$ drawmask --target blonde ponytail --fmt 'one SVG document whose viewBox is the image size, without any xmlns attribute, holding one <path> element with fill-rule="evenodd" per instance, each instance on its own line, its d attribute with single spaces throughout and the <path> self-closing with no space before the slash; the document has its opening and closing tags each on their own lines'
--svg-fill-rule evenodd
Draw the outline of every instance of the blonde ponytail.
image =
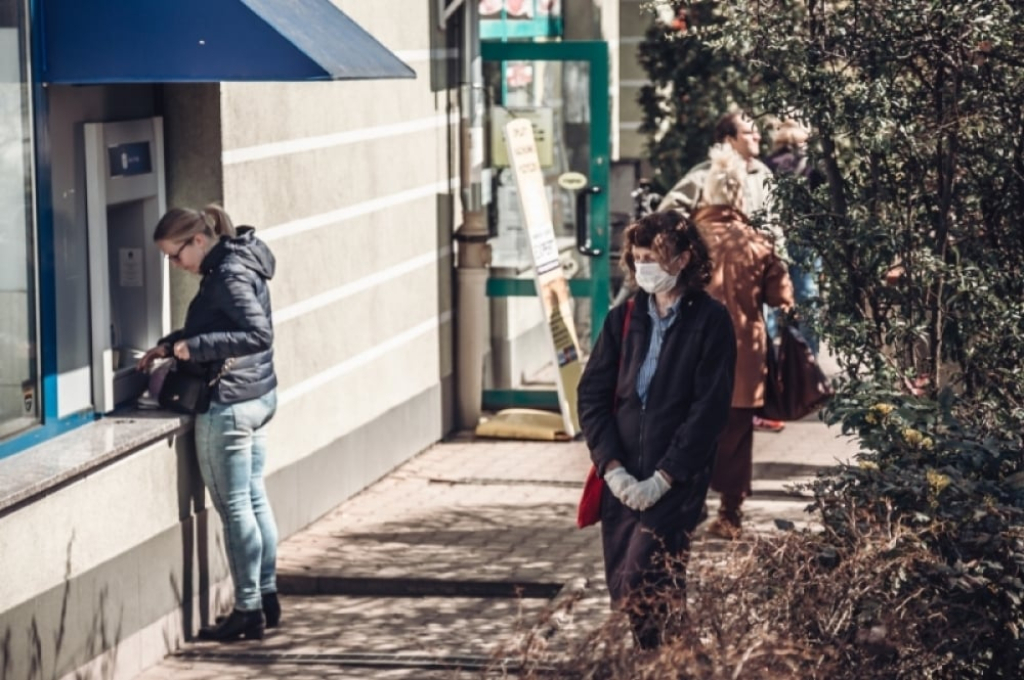
<svg viewBox="0 0 1024 680">
<path fill-rule="evenodd" d="M 232 238 L 236 236 L 236 229 L 229 215 L 218 204 L 208 204 L 200 213 L 204 222 L 213 232 L 216 236 L 227 236 Z"/>
<path fill-rule="evenodd" d="M 210 204 L 201 211 L 185 208 L 173 208 L 167 211 L 158 223 L 154 231 L 153 238 L 154 242 L 167 240 L 172 241 L 183 241 L 198 234 L 204 234 L 215 242 L 222 236 L 234 237 L 236 233 L 233 221 L 221 207 L 215 204 Z"/>
</svg>

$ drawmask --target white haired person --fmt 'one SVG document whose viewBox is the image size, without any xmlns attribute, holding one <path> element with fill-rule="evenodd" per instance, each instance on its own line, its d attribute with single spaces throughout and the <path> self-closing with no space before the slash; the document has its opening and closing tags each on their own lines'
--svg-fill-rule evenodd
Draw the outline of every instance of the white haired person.
<svg viewBox="0 0 1024 680">
<path fill-rule="evenodd" d="M 717 519 L 708 527 L 709 534 L 733 540 L 740 535 L 742 522 L 742 503 L 751 492 L 754 417 L 764 401 L 768 340 L 763 312 L 765 305 L 787 309 L 793 305 L 793 292 L 786 265 L 777 254 L 769 237 L 753 228 L 744 212 L 744 186 L 746 171 L 744 159 L 726 144 L 714 145 L 710 153 L 710 164 L 701 195 L 701 202 L 692 218 L 707 246 L 714 267 L 706 291 L 726 306 L 732 319 L 736 341 L 736 361 L 730 413 L 727 424 L 719 440 L 710 488 L 720 494 L 721 502 Z"/>
</svg>

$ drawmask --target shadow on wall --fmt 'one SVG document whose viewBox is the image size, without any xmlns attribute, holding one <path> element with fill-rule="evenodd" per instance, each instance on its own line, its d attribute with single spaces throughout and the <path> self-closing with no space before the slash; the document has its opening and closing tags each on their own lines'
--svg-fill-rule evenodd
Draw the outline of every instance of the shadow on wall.
<svg viewBox="0 0 1024 680">
<path fill-rule="evenodd" d="M 26 629 L 27 649 L 15 649 L 13 627 L 8 625 L 0 638 L 0 678 L 13 677 L 18 661 L 27 661 L 27 680 L 41 680 L 48 677 L 56 679 L 63 674 L 60 663 L 63 658 L 79 656 L 84 662 L 96 658 L 111 649 L 111 654 L 104 657 L 99 668 L 100 677 L 112 677 L 117 664 L 117 644 L 122 640 L 125 615 L 123 601 L 112 603 L 109 586 L 102 587 L 95 597 L 80 648 L 76 651 L 71 620 L 76 614 L 72 600 L 74 583 L 71 579 L 72 553 L 75 537 L 73 532 L 66 549 L 65 580 L 61 590 L 59 615 L 53 627 L 40 623 L 40 615 L 33 613 Z M 87 677 L 81 673 L 76 673 L 76 677 Z M 116 607 L 116 613 L 110 610 Z"/>
</svg>

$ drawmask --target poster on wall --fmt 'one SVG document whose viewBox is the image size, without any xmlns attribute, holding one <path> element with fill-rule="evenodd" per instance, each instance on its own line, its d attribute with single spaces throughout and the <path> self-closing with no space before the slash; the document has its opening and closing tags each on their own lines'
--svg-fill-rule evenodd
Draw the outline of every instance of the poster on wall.
<svg viewBox="0 0 1024 680">
<path fill-rule="evenodd" d="M 561 14 L 560 0 L 480 0 L 480 16 L 487 17 L 500 14 L 503 9 L 510 18 L 531 18 L 535 16 L 557 16 Z"/>
<path fill-rule="evenodd" d="M 518 193 L 521 219 L 528 237 L 534 266 L 536 289 L 548 327 L 551 348 L 556 368 L 556 380 L 560 409 L 566 434 L 572 438 L 579 430 L 576 402 L 578 385 L 582 371 L 580 360 L 580 347 L 573 320 L 572 299 L 560 260 L 550 208 L 531 122 L 525 119 L 517 119 L 509 122 L 505 127 L 507 150 Z"/>
<path fill-rule="evenodd" d="M 550 167 L 554 162 L 554 110 L 547 107 L 517 108 L 512 109 L 496 106 L 491 108 L 491 162 L 494 167 L 508 167 L 507 145 L 505 137 L 505 127 L 510 119 L 526 119 L 531 123 L 538 156 L 542 167 Z"/>
</svg>

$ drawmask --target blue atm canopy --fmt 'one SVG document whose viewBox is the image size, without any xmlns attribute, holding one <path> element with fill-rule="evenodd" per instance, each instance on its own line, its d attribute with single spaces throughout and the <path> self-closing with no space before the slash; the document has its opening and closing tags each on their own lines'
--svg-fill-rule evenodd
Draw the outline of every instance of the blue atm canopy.
<svg viewBox="0 0 1024 680">
<path fill-rule="evenodd" d="M 415 78 L 415 72 L 328 0 L 57 0 L 39 0 L 43 57 L 41 81 L 56 84 L 83 84 L 157 82 L 281 81 Z"/>
</svg>

